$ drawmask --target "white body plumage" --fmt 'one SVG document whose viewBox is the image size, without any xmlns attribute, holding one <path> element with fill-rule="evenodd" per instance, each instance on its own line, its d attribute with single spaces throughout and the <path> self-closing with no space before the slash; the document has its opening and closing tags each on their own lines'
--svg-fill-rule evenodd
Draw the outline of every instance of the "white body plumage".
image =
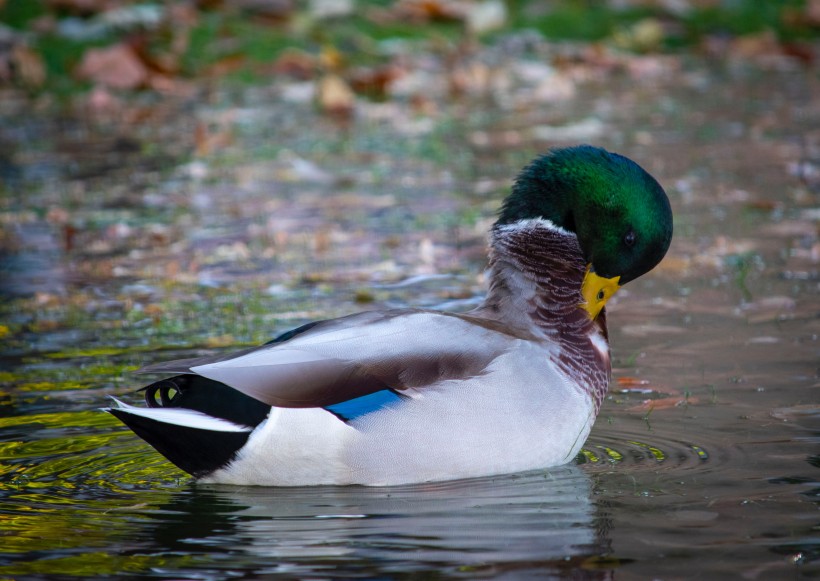
<svg viewBox="0 0 820 581">
<path fill-rule="evenodd" d="M 595 419 L 593 400 L 550 362 L 550 348 L 514 338 L 482 374 L 466 379 L 452 379 L 403 393 L 410 397 L 345 423 L 323 409 L 273 408 L 268 418 L 258 426 L 232 463 L 202 479 L 207 482 L 241 484 L 249 482 L 267 485 L 336 484 L 390 485 L 507 473 L 563 464 L 572 460 L 579 451 Z M 419 318 L 420 329 L 426 328 L 435 314 L 416 314 L 401 323 L 413 326 L 412 318 Z M 464 336 L 444 337 L 439 334 L 437 340 L 461 340 Z"/>
</svg>

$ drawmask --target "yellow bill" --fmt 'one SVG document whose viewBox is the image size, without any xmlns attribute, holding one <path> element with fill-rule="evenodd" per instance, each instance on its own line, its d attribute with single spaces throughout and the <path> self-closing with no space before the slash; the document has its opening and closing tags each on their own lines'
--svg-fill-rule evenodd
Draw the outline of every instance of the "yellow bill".
<svg viewBox="0 0 820 581">
<path fill-rule="evenodd" d="M 580 306 L 587 311 L 592 320 L 596 319 L 608 300 L 620 287 L 619 282 L 620 276 L 609 278 L 605 278 L 598 275 L 593 271 L 590 264 L 587 266 L 587 270 L 582 284 L 581 291 L 584 301 Z"/>
</svg>

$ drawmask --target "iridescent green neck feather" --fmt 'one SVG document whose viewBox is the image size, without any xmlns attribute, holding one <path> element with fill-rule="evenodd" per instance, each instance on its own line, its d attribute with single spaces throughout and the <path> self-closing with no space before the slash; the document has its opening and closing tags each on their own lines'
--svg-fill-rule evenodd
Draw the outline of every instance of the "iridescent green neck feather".
<svg viewBox="0 0 820 581">
<path fill-rule="evenodd" d="M 585 259 L 597 275 L 606 278 L 620 277 L 621 286 L 652 269 L 665 255 L 672 238 L 672 216 L 668 198 L 658 182 L 638 165 L 627 158 L 593 146 L 579 146 L 555 150 L 536 159 L 520 173 L 509 196 L 504 202 L 497 224 L 509 224 L 523 219 L 544 218 L 577 235 Z"/>
</svg>

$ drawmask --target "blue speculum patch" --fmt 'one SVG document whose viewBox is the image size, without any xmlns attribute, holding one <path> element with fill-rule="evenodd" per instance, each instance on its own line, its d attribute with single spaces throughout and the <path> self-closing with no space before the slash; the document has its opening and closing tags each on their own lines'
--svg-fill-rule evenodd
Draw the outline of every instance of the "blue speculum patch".
<svg viewBox="0 0 820 581">
<path fill-rule="evenodd" d="M 385 389 L 363 396 L 328 406 L 323 407 L 344 421 L 349 421 L 380 409 L 388 405 L 401 401 L 404 398 L 391 389 Z"/>
</svg>

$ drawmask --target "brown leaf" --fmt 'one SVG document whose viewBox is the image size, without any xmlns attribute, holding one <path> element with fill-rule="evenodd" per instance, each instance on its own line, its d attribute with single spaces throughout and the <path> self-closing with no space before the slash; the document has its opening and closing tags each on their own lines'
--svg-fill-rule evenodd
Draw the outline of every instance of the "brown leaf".
<svg viewBox="0 0 820 581">
<path fill-rule="evenodd" d="M 121 43 L 107 48 L 93 48 L 86 51 L 78 68 L 77 72 L 80 77 L 89 81 L 112 88 L 126 90 L 139 88 L 148 81 L 148 70 L 141 60 L 128 45 Z"/>
<path fill-rule="evenodd" d="M 19 75 L 19 80 L 25 85 L 29 87 L 36 88 L 42 86 L 46 78 L 46 71 L 41 56 L 25 45 L 18 45 L 13 48 L 12 58 Z"/>
<path fill-rule="evenodd" d="M 161 320 L 164 313 L 164 308 L 158 304 L 152 303 L 145 306 L 143 312 L 147 315 L 152 318 L 155 323 L 159 323 Z"/>
<path fill-rule="evenodd" d="M 158 74 L 151 74 L 148 79 L 147 86 L 153 90 L 167 95 L 184 96 L 190 96 L 195 89 L 190 83 L 180 79 L 166 75 Z"/>
<path fill-rule="evenodd" d="M 729 49 L 729 56 L 742 59 L 751 59 L 759 61 L 783 55 L 782 47 L 775 33 L 771 29 L 760 33 L 742 36 L 735 39 L 731 42 Z"/>
<path fill-rule="evenodd" d="M 351 71 L 348 77 L 352 89 L 357 93 L 366 95 L 373 98 L 382 99 L 386 97 L 389 85 L 399 77 L 400 71 L 394 66 L 387 65 L 373 68 L 359 68 Z"/>
<path fill-rule="evenodd" d="M 140 59 L 146 67 L 152 71 L 167 75 L 174 75 L 179 73 L 181 68 L 180 59 L 180 55 L 170 52 L 158 52 L 150 50 L 147 41 L 144 37 L 138 42 L 132 42 L 131 45 L 135 53 Z"/>
<path fill-rule="evenodd" d="M 644 387 L 651 383 L 647 380 L 638 378 L 630 376 L 617 377 L 616 380 L 617 384 L 623 389 L 639 387 L 646 388 Z"/>
<path fill-rule="evenodd" d="M 468 3 L 449 0 L 399 0 L 393 7 L 393 15 L 398 20 L 408 20 L 419 23 L 435 21 L 443 22 L 464 21 L 472 6 Z"/>
<path fill-rule="evenodd" d="M 305 80 L 313 78 L 316 73 L 318 66 L 317 60 L 311 55 L 303 51 L 292 49 L 288 49 L 283 51 L 273 64 L 273 71 L 274 73 L 287 75 L 298 79 Z"/>
<path fill-rule="evenodd" d="M 820 26 L 820 0 L 808 0 L 806 4 L 805 11 L 806 18 L 809 24 L 813 26 Z"/>
<path fill-rule="evenodd" d="M 236 53 L 226 56 L 222 58 L 209 67 L 205 72 L 206 75 L 211 76 L 222 76 L 241 69 L 246 64 L 246 59 L 245 55 Z"/>
</svg>

